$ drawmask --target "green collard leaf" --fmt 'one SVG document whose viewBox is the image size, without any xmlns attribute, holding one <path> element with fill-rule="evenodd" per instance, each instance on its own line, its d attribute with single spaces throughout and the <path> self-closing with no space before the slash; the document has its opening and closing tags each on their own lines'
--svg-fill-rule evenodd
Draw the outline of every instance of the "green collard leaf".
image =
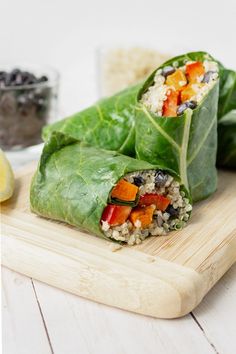
<svg viewBox="0 0 236 354">
<path fill-rule="evenodd" d="M 125 90 L 109 98 L 103 99 L 99 101 L 94 105 L 84 110 L 65 119 L 45 127 L 43 131 L 43 139 L 47 140 L 50 135 L 53 131 L 59 131 L 68 135 L 78 140 L 83 141 L 93 146 L 97 146 L 101 148 L 117 151 L 130 156 L 134 156 L 135 148 L 134 144 L 135 138 L 134 115 L 134 107 L 136 100 L 137 93 L 140 89 L 140 85 L 135 86 Z"/>
<path fill-rule="evenodd" d="M 111 204 L 113 204 L 133 207 L 137 206 L 140 198 L 139 194 L 137 194 L 135 200 L 133 201 L 126 201 L 111 197 L 112 196 L 109 196 L 108 201 Z"/>
<path fill-rule="evenodd" d="M 39 215 L 68 223 L 82 229 L 101 237 L 105 237 L 100 227 L 100 221 L 104 207 L 107 205 L 110 193 L 115 184 L 126 174 L 136 171 L 161 169 L 161 165 L 155 165 L 123 155 L 117 152 L 100 149 L 96 147 L 89 147 L 62 133 L 58 132 L 53 132 L 44 147 L 37 171 L 32 181 L 30 195 L 31 210 Z M 178 180 L 178 178 L 167 168 L 167 172 L 171 174 Z"/>
<path fill-rule="evenodd" d="M 219 82 L 216 83 L 195 110 L 188 109 L 182 116 L 176 117 L 160 117 L 156 114 L 149 112 L 143 104 L 139 103 L 136 107 L 135 123 L 136 129 L 136 154 L 138 158 L 154 163 L 160 163 L 164 166 L 169 166 L 179 175 L 183 184 L 187 187 L 191 194 L 194 202 L 205 198 L 212 194 L 216 189 L 217 183 L 217 176 L 215 167 L 217 146 L 217 110 L 219 87 Z M 203 52 L 199 53 L 192 53 L 174 58 L 161 66 L 158 70 L 167 65 L 175 65 L 182 66 L 187 60 L 198 60 L 213 59 L 207 54 Z M 153 82 L 156 70 L 148 79 L 139 92 L 138 96 L 140 99 L 142 95 Z"/>
</svg>

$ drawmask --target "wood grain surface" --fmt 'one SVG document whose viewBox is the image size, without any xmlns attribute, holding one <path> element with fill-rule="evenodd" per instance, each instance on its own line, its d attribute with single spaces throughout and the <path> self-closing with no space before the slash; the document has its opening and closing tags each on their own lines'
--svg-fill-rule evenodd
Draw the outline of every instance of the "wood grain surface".
<svg viewBox="0 0 236 354">
<path fill-rule="evenodd" d="M 70 292 L 102 303 L 139 313 L 164 318 L 180 317 L 193 310 L 209 290 L 236 260 L 236 223 L 235 216 L 232 212 L 236 207 L 236 179 L 234 174 L 229 172 L 221 172 L 219 178 L 219 187 L 215 195 L 195 207 L 191 221 L 185 229 L 171 234 L 167 237 L 153 237 L 148 239 L 139 246 L 131 247 L 124 247 L 113 253 L 109 242 L 97 238 L 63 224 L 41 218 L 31 213 L 29 207 L 29 187 L 32 174 L 35 167 L 31 165 L 17 176 L 15 195 L 11 200 L 2 204 L 1 217 L 3 244 L 3 251 L 2 262 L 6 267 Z"/>
</svg>

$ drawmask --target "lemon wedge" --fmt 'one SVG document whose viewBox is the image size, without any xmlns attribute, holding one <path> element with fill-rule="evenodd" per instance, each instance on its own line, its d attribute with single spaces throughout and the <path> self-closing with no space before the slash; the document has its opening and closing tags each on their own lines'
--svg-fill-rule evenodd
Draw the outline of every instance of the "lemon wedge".
<svg viewBox="0 0 236 354">
<path fill-rule="evenodd" d="M 14 189 L 14 177 L 12 169 L 9 162 L 1 149 L 0 150 L 0 202 L 2 202 L 8 199 L 12 196 Z"/>
</svg>

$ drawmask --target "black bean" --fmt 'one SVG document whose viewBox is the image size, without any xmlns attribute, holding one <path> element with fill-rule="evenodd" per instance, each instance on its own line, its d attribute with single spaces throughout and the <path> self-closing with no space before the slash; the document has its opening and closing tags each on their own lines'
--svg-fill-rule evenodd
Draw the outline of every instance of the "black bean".
<svg viewBox="0 0 236 354">
<path fill-rule="evenodd" d="M 169 205 L 165 211 L 170 214 L 170 216 L 174 217 L 172 216 L 177 216 L 179 215 L 179 211 L 178 207 L 176 210 L 172 205 Z"/>
<path fill-rule="evenodd" d="M 17 68 L 16 68 L 12 70 L 11 73 L 12 75 L 16 75 L 22 72 L 21 71 L 21 70 Z"/>
<path fill-rule="evenodd" d="M 138 176 L 133 178 L 134 182 L 133 182 L 136 186 L 140 187 L 144 182 L 144 180 L 142 176 Z"/>
<path fill-rule="evenodd" d="M 5 85 L 8 86 L 14 86 L 15 84 L 16 76 L 18 75 L 19 71 L 18 69 L 15 69 L 13 70 L 5 76 Z"/>
<path fill-rule="evenodd" d="M 157 170 L 155 176 L 155 185 L 156 187 L 160 187 L 164 186 L 168 178 L 168 177 L 163 171 L 159 170 Z"/>
<path fill-rule="evenodd" d="M 179 106 L 177 109 L 177 114 L 178 116 L 183 114 L 186 109 L 188 108 L 193 109 L 197 107 L 197 103 L 194 101 L 187 101 L 185 102 L 180 105 Z"/>
<path fill-rule="evenodd" d="M 0 76 L 0 81 L 1 87 L 4 87 L 5 85 L 5 77 L 1 76 L 3 77 Z"/>
<path fill-rule="evenodd" d="M 48 78 L 44 75 L 38 79 L 37 82 L 40 83 L 47 82 L 48 80 Z"/>
<path fill-rule="evenodd" d="M 29 74 L 27 81 L 26 79 L 26 84 L 29 85 L 37 83 L 37 79 L 36 78 L 33 74 Z"/>
<path fill-rule="evenodd" d="M 46 82 L 48 81 L 48 77 L 44 75 L 38 78 L 35 77 L 35 75 L 27 71 L 21 71 L 21 70 L 17 68 L 15 69 L 14 69 L 10 72 L 0 71 L 0 79 L 1 87 L 8 86 L 12 86 L 29 85 L 33 84 Z"/>
<path fill-rule="evenodd" d="M 11 78 L 12 80 L 11 75 L 10 73 L 6 73 L 4 81 L 5 82 L 5 86 L 10 86 L 11 84 Z"/>
<path fill-rule="evenodd" d="M 18 69 L 13 69 L 15 70 L 12 70 L 10 74 L 11 74 L 12 80 L 16 80 L 15 79 L 17 76 L 18 75 L 22 72 Z"/>
<path fill-rule="evenodd" d="M 5 80 L 5 77 L 7 73 L 5 71 L 1 71 L 0 74 L 0 80 Z"/>
<path fill-rule="evenodd" d="M 26 71 L 27 72 L 22 72 L 22 80 L 24 85 L 28 85 L 36 83 L 37 80 L 36 79 L 34 75 Z"/>
<path fill-rule="evenodd" d="M 23 84 L 22 77 L 21 73 L 17 74 L 17 75 L 15 79 L 15 85 L 18 86 L 22 85 Z"/>
<path fill-rule="evenodd" d="M 23 85 L 28 79 L 28 72 L 23 71 L 21 73 Z"/>
<path fill-rule="evenodd" d="M 162 226 L 164 221 L 163 220 L 161 216 L 162 215 L 154 214 L 153 217 L 153 219 L 157 221 L 158 226 L 161 227 Z"/>
<path fill-rule="evenodd" d="M 216 73 L 215 71 L 209 71 L 205 73 L 203 78 L 202 81 L 204 83 L 209 83 L 210 79 L 211 79 L 212 75 Z"/>
<path fill-rule="evenodd" d="M 163 68 L 162 70 L 162 74 L 165 78 L 166 77 L 169 75 L 174 73 L 176 69 L 174 67 L 170 66 L 167 66 Z"/>
<path fill-rule="evenodd" d="M 186 103 L 182 103 L 182 104 L 178 106 L 177 110 L 177 114 L 178 116 L 183 114 L 184 112 L 188 107 Z"/>
<path fill-rule="evenodd" d="M 188 101 L 184 103 L 187 105 L 187 108 L 193 109 L 197 107 L 197 103 L 194 101 Z"/>
</svg>

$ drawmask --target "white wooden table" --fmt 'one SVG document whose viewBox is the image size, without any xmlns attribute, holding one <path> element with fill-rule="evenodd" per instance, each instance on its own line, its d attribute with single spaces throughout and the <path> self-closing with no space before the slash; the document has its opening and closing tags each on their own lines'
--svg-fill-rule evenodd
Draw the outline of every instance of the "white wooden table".
<svg viewBox="0 0 236 354">
<path fill-rule="evenodd" d="M 236 265 L 234 265 L 212 290 L 208 294 L 194 312 L 183 318 L 174 320 L 160 320 L 130 313 L 86 300 L 47 285 L 14 272 L 2 267 L 2 280 L 3 340 L 3 354 L 45 354 L 49 353 L 62 354 L 173 354 L 212 353 L 229 354 L 236 354 Z M 25 161 L 15 154 L 8 155 L 15 168 L 22 166 Z M 31 149 L 28 153 L 28 161 L 39 155 L 39 150 Z"/>
<path fill-rule="evenodd" d="M 236 354 L 236 266 L 234 266 L 210 292 L 194 312 L 183 318 L 174 320 L 161 320 L 142 316 L 98 304 L 51 287 L 4 268 L 2 270 L 3 294 L 3 354 L 45 354 L 49 353 L 62 354 L 170 354 L 214 353 L 229 354 Z"/>
</svg>

